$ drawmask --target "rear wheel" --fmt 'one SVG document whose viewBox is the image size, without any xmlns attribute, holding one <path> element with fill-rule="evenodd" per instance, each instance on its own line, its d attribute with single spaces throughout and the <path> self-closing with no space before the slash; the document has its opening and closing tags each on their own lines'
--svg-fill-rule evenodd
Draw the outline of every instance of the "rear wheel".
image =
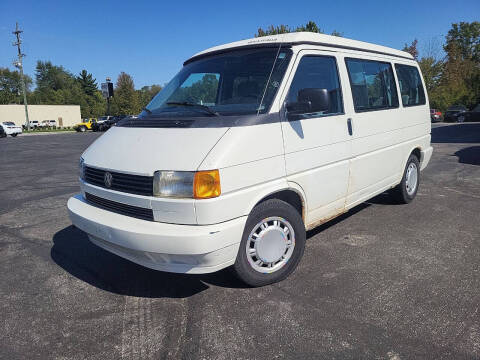
<svg viewBox="0 0 480 360">
<path fill-rule="evenodd" d="M 306 233 L 304 224 L 300 215 L 296 209 L 286 202 L 276 199 L 271 199 L 257 205 L 248 217 L 235 263 L 233 268 L 237 276 L 250 286 L 262 286 L 283 280 L 293 272 L 302 258 L 305 246 Z"/>
<path fill-rule="evenodd" d="M 399 185 L 393 189 L 392 194 L 396 201 L 400 203 L 406 204 L 411 202 L 415 197 L 417 193 L 420 181 L 420 166 L 418 158 L 413 154 L 411 154 L 407 162 L 402 179 Z"/>
<path fill-rule="evenodd" d="M 17 133 L 15 133 L 11 134 L 12 137 L 16 137 L 17 135 Z"/>
</svg>

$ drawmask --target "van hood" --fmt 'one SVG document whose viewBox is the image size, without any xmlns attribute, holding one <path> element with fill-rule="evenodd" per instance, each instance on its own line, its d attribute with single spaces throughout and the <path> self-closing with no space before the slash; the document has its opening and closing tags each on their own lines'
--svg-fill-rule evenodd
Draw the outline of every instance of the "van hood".
<svg viewBox="0 0 480 360">
<path fill-rule="evenodd" d="M 229 127 L 207 128 L 132 128 L 115 126 L 110 129 L 94 142 L 82 155 L 86 165 L 127 173 L 152 176 L 155 171 L 160 170 L 195 171 L 209 152 L 226 132 Z"/>
</svg>

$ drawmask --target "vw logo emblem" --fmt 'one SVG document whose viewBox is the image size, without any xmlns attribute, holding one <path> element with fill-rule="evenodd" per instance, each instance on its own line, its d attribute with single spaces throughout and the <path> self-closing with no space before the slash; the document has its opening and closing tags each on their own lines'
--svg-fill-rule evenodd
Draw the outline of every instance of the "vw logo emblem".
<svg viewBox="0 0 480 360">
<path fill-rule="evenodd" d="M 112 175 L 110 172 L 105 172 L 104 177 L 104 183 L 107 188 L 110 188 L 112 185 L 113 176 Z"/>
</svg>

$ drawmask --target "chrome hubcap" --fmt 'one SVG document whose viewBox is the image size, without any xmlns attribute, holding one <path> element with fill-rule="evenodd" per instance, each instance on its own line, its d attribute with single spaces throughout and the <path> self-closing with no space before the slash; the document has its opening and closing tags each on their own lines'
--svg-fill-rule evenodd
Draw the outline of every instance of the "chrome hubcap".
<svg viewBox="0 0 480 360">
<path fill-rule="evenodd" d="M 418 177 L 418 170 L 416 164 L 412 162 L 409 165 L 406 172 L 406 186 L 407 194 L 409 195 L 413 195 L 417 187 Z"/>
<path fill-rule="evenodd" d="M 295 245 L 295 234 L 292 226 L 287 220 L 280 217 L 269 217 L 256 224 L 249 236 L 246 245 L 246 253 L 248 261 L 254 270 L 263 273 L 271 273 L 277 271 L 287 263 L 293 252 Z"/>
</svg>

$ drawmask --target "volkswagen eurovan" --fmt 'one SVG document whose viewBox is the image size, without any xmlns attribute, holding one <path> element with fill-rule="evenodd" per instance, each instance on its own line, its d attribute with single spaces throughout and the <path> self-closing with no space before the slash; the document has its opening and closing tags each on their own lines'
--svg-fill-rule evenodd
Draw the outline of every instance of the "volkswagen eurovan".
<svg viewBox="0 0 480 360">
<path fill-rule="evenodd" d="M 312 33 L 292 33 L 240 41 L 202 51 L 185 61 L 183 68 L 149 104 L 137 118 L 123 120 L 100 137 L 82 154 L 79 165 L 81 193 L 69 199 L 68 210 L 73 224 L 88 234 L 91 241 L 104 249 L 146 267 L 169 272 L 207 274 L 230 266 L 243 281 L 252 286 L 259 286 L 282 280 L 294 271 L 303 255 L 307 231 L 388 190 L 397 201 L 408 203 L 413 200 L 419 188 L 420 172 L 428 163 L 432 154 L 430 114 L 427 96 L 419 67 L 410 54 L 394 49 L 344 38 Z"/>
</svg>

